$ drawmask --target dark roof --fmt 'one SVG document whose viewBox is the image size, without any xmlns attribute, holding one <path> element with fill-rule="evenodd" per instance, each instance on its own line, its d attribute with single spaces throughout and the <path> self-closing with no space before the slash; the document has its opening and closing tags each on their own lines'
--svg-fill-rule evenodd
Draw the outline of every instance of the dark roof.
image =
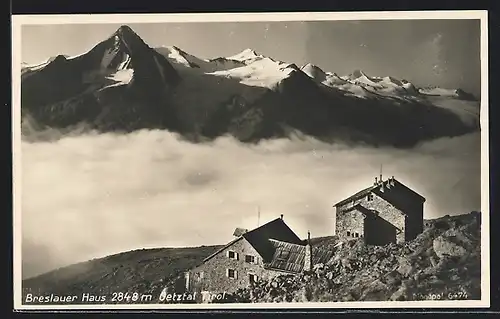
<svg viewBox="0 0 500 319">
<path fill-rule="evenodd" d="M 273 239 L 293 244 L 303 245 L 304 243 L 284 222 L 280 217 L 259 227 L 245 233 L 224 246 L 208 257 L 203 261 L 207 261 L 239 240 L 243 238 L 247 240 L 262 258 L 267 262 L 271 261 L 275 251 L 275 247 L 271 244 L 270 239 Z"/>
<path fill-rule="evenodd" d="M 363 214 L 366 218 L 368 218 L 373 221 L 376 222 L 381 223 L 378 225 L 383 225 L 387 227 L 391 227 L 397 229 L 397 231 L 401 231 L 401 230 L 391 223 L 387 221 L 379 216 L 379 212 L 377 210 L 369 209 L 360 204 L 358 204 L 345 211 L 349 211 L 356 210 Z M 404 216 L 404 212 L 400 212 L 403 214 Z"/>
<path fill-rule="evenodd" d="M 306 250 L 306 246 L 304 245 L 293 244 L 276 240 L 270 239 L 270 243 L 274 246 L 275 250 L 274 254 L 270 262 L 266 264 L 266 268 L 295 273 L 302 272 L 304 265 Z M 312 245 L 312 264 L 326 263 L 330 260 L 334 253 L 334 250 L 326 248 L 319 248 Z"/>
<path fill-rule="evenodd" d="M 334 206 L 338 206 L 365 196 L 369 194 L 376 186 L 371 186 L 364 189 L 345 199 L 335 204 Z"/>
<path fill-rule="evenodd" d="M 303 242 L 284 222 L 282 218 L 278 218 L 242 235 L 254 248 L 259 254 L 263 257 L 264 261 L 270 261 L 274 252 L 274 247 L 269 241 L 269 239 L 273 239 L 294 244 L 303 244 Z"/>
<path fill-rule="evenodd" d="M 395 205 L 401 207 L 400 199 L 403 193 L 411 196 L 416 201 L 425 202 L 425 198 L 419 194 L 395 179 L 394 180 L 394 185 L 389 188 L 385 188 L 384 192 L 380 191 L 380 185 L 373 185 L 364 189 L 345 199 L 335 204 L 334 206 L 339 206 L 354 200 L 358 199 L 367 195 L 371 192 L 373 192 L 382 198 Z M 382 182 L 387 184 L 388 180 Z"/>
<path fill-rule="evenodd" d="M 274 253 L 270 262 L 266 266 L 266 267 L 279 270 L 296 273 L 302 271 L 304 265 L 306 245 L 294 244 L 273 239 L 269 239 L 270 244 L 274 247 Z"/>
<path fill-rule="evenodd" d="M 361 204 L 356 204 L 356 205 L 346 210 L 346 212 L 356 210 L 363 214 L 366 217 L 377 217 L 379 216 L 379 212 L 376 210 L 367 208 Z M 402 214 L 405 215 L 405 213 L 401 211 Z"/>
<path fill-rule="evenodd" d="M 363 214 L 365 216 L 379 215 L 377 214 L 379 213 L 375 210 L 369 209 L 360 204 L 358 204 L 345 210 L 347 212 L 351 211 L 356 210 Z"/>
<path fill-rule="evenodd" d="M 374 193 L 392 203 L 397 201 L 397 199 L 402 197 L 399 195 L 405 194 L 411 196 L 416 201 L 425 202 L 425 197 L 424 197 L 397 180 L 394 180 L 394 185 L 389 188 L 385 187 L 384 193 L 380 191 L 380 187 L 376 187 L 373 191 Z M 384 183 L 388 183 L 385 180 Z"/>
</svg>

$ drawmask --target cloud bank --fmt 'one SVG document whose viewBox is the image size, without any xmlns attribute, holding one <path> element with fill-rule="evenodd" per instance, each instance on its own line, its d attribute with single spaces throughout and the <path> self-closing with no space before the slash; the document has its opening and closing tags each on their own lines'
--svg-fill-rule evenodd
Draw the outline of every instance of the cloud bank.
<svg viewBox="0 0 500 319">
<path fill-rule="evenodd" d="M 393 175 L 426 197 L 425 218 L 432 218 L 448 214 L 459 214 L 480 209 L 480 135 L 476 134 L 436 140 L 419 146 L 412 150 L 399 150 L 387 148 L 351 147 L 341 144 L 329 145 L 307 137 L 268 141 L 255 145 L 244 145 L 227 136 L 208 144 L 194 144 L 183 141 L 170 132 L 145 130 L 125 135 L 93 134 L 67 137 L 49 142 L 22 142 L 22 241 L 23 277 L 27 278 L 69 264 L 137 248 L 222 244 L 230 240 L 235 227 L 255 228 L 258 222 L 257 210 L 260 205 L 260 224 L 284 214 L 285 221 L 303 238 L 309 229 L 313 236 L 332 235 L 334 230 L 334 203 L 371 184 L 382 163 L 384 175 Z"/>
</svg>

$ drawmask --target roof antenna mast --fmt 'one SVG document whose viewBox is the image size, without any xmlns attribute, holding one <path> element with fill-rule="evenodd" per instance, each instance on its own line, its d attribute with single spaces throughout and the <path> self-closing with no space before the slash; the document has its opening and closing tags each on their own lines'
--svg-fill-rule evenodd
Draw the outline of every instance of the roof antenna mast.
<svg viewBox="0 0 500 319">
<path fill-rule="evenodd" d="M 380 167 L 380 182 L 382 182 L 382 176 L 383 164 L 381 164 Z"/>
<path fill-rule="evenodd" d="M 260 205 L 257 207 L 258 213 L 257 227 L 261 226 L 260 225 Z"/>
</svg>

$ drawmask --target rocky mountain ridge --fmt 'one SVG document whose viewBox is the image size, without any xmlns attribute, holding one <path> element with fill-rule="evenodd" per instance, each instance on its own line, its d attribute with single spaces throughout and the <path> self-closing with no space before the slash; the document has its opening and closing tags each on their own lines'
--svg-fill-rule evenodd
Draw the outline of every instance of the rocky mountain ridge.
<svg viewBox="0 0 500 319">
<path fill-rule="evenodd" d="M 250 49 L 230 57 L 223 57 L 207 60 L 198 58 L 175 46 L 150 47 L 130 27 L 122 26 L 112 35 L 85 53 L 76 57 L 57 56 L 43 64 L 35 66 L 23 65 L 21 77 L 23 132 L 25 136 L 48 128 L 66 130 L 84 126 L 88 130 L 126 132 L 142 129 L 166 129 L 177 133 L 192 141 L 205 141 L 229 134 L 244 142 L 254 142 L 264 139 L 289 136 L 291 132 L 301 132 L 329 142 L 344 141 L 401 147 L 409 147 L 421 141 L 444 136 L 455 136 L 479 130 L 479 109 L 477 101 L 468 100 L 458 106 L 442 107 L 439 101 L 428 97 L 460 100 L 468 94 L 448 91 L 420 90 L 407 81 L 386 77 L 369 76 L 358 70 L 345 78 L 311 65 L 300 67 L 259 54 Z"/>
</svg>

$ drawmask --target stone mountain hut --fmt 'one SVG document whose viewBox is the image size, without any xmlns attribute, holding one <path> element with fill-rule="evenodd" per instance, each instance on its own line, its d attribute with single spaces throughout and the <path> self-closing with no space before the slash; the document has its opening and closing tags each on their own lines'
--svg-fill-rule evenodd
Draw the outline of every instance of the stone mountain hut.
<svg viewBox="0 0 500 319">
<path fill-rule="evenodd" d="M 375 182 L 370 186 L 335 204 L 336 210 L 336 221 L 335 234 L 343 241 L 362 237 L 367 244 L 376 245 L 384 245 L 390 243 L 399 243 L 413 239 L 423 231 L 423 215 L 425 198 L 397 180 L 393 176 L 385 181 L 380 174 L 380 179 L 375 178 Z"/>
<path fill-rule="evenodd" d="M 277 218 L 261 226 L 250 231 L 237 227 L 233 234 L 235 238 L 227 244 L 205 259 L 202 264 L 185 273 L 185 290 L 189 292 L 232 293 L 241 288 L 245 288 L 262 279 L 267 280 L 282 274 L 298 274 L 312 269 L 313 264 L 325 262 L 332 256 L 324 253 L 313 254 L 309 233 L 307 240 L 301 240 L 285 223 L 281 214 L 281 218 Z"/>
</svg>

